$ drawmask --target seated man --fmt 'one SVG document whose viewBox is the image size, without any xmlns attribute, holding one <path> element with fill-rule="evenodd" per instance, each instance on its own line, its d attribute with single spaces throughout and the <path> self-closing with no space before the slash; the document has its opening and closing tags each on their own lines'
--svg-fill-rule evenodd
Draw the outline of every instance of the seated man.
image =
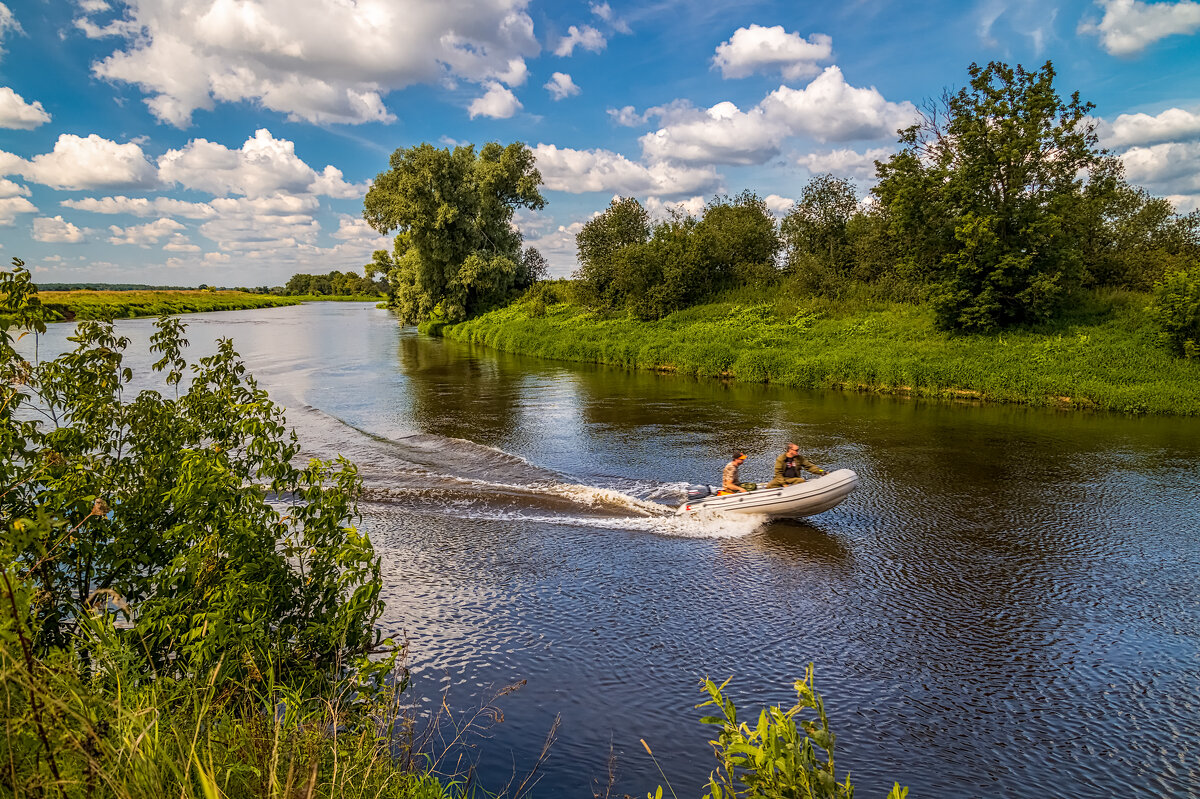
<svg viewBox="0 0 1200 799">
<path fill-rule="evenodd" d="M 794 443 L 789 443 L 784 453 L 776 459 L 773 479 L 765 488 L 772 488 L 786 486 L 806 482 L 801 473 L 802 469 L 816 475 L 824 475 L 826 472 L 811 462 L 805 457 L 799 454 L 799 447 Z"/>
<path fill-rule="evenodd" d="M 746 459 L 746 455 L 740 451 L 736 451 L 733 458 L 724 468 L 722 480 L 722 491 L 729 493 L 746 493 L 747 489 L 742 487 L 739 483 L 739 478 L 738 469 Z"/>
</svg>

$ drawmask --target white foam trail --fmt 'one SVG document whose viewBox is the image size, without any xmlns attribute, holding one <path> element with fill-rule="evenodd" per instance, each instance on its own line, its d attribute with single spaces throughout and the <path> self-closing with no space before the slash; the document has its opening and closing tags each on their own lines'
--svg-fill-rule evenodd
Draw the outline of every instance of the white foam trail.
<svg viewBox="0 0 1200 799">
<path fill-rule="evenodd" d="M 470 519 L 489 521 L 520 521 L 595 528 L 646 532 L 669 537 L 704 538 L 715 539 L 738 538 L 751 534 L 768 520 L 765 516 L 741 514 L 726 516 L 715 514 L 693 514 L 650 517 L 590 517 L 563 515 L 543 516 L 509 512 L 470 513 Z"/>
<path fill-rule="evenodd" d="M 659 517 L 673 514 L 675 509 L 659 503 L 641 499 L 619 491 L 577 484 L 556 483 L 536 487 L 543 492 L 555 494 L 566 498 L 576 503 L 590 507 L 601 507 L 625 510 L 629 512 L 654 517 Z"/>
</svg>

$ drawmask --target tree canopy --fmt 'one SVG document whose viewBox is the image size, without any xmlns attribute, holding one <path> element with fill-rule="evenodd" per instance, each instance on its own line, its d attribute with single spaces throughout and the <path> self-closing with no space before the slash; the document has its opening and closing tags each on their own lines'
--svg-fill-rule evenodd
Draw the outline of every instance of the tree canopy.
<svg viewBox="0 0 1200 799">
<path fill-rule="evenodd" d="M 381 259 L 377 252 L 372 268 L 386 268 L 395 307 L 405 321 L 420 321 L 438 310 L 448 320 L 458 320 L 503 299 L 529 275 L 521 255 L 522 236 L 511 223 L 516 208 L 541 209 L 546 204 L 539 191 L 542 181 L 531 150 L 520 142 L 503 146 L 494 142 L 486 144 L 477 154 L 473 145 L 439 149 L 427 143 L 393 152 L 389 170 L 379 174 L 364 200 L 364 219 L 382 235 L 398 231 L 390 259 Z"/>
</svg>

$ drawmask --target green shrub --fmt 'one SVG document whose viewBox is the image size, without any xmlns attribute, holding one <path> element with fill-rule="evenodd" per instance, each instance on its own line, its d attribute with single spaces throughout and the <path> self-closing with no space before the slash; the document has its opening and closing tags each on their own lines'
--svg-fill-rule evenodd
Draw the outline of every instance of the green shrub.
<svg viewBox="0 0 1200 799">
<path fill-rule="evenodd" d="M 1189 359 L 1200 359 L 1200 265 L 1186 271 L 1173 272 L 1155 286 L 1154 299 L 1151 312 L 1161 328 L 1160 341 L 1174 354 Z"/>
<path fill-rule="evenodd" d="M 696 707 L 715 707 L 719 715 L 703 716 L 700 721 L 719 730 L 716 740 L 711 741 L 717 764 L 710 776 L 705 799 L 852 799 L 854 790 L 848 776 L 840 783 L 835 770 L 834 755 L 836 737 L 830 729 L 822 697 L 813 690 L 813 667 L 810 663 L 804 678 L 794 683 L 798 702 L 789 709 L 774 706 L 763 709 L 753 727 L 738 719 L 737 708 L 723 693 L 727 680 L 719 686 L 707 678 L 701 683 L 709 699 Z M 887 799 L 904 799 L 909 791 L 895 783 Z M 661 785 L 649 799 L 662 799 Z"/>
</svg>

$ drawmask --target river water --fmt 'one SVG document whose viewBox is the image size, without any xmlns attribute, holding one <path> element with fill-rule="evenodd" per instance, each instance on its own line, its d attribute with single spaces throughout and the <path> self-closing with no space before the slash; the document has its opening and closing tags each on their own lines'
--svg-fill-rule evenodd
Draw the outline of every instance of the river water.
<svg viewBox="0 0 1200 799">
<path fill-rule="evenodd" d="M 700 677 L 733 678 L 728 691 L 751 722 L 763 704 L 791 703 L 793 682 L 811 661 L 838 740 L 838 774 L 848 769 L 861 797 L 883 796 L 894 780 L 912 787 L 911 797 L 1200 796 L 1200 421 L 977 406 L 730 384 L 528 359 L 422 336 L 369 305 L 327 303 L 185 317 L 194 358 L 211 351 L 213 338 L 231 336 L 253 372 L 283 405 L 311 455 L 343 454 L 359 464 L 367 488 L 362 521 L 383 560 L 386 631 L 411 641 L 415 696 L 428 711 L 444 696 L 460 716 L 513 682 L 525 685 L 496 703 L 504 718 L 485 735 L 468 734 L 466 752 L 482 785 L 496 791 L 533 768 L 556 715 L 562 719 L 533 796 L 643 795 L 662 781 L 638 740 L 645 738 L 679 796 L 698 796 L 713 764 L 697 704 Z M 687 482 L 715 482 L 734 448 L 751 453 L 742 478 L 766 481 L 775 455 L 789 439 L 821 466 L 853 468 L 863 484 L 841 507 L 804 522 L 680 519 L 669 512 Z M 150 320 L 130 320 L 119 325 L 134 341 L 128 361 L 144 370 Z M 43 353 L 61 347 L 70 326 L 56 324 L 42 341 Z"/>
</svg>

